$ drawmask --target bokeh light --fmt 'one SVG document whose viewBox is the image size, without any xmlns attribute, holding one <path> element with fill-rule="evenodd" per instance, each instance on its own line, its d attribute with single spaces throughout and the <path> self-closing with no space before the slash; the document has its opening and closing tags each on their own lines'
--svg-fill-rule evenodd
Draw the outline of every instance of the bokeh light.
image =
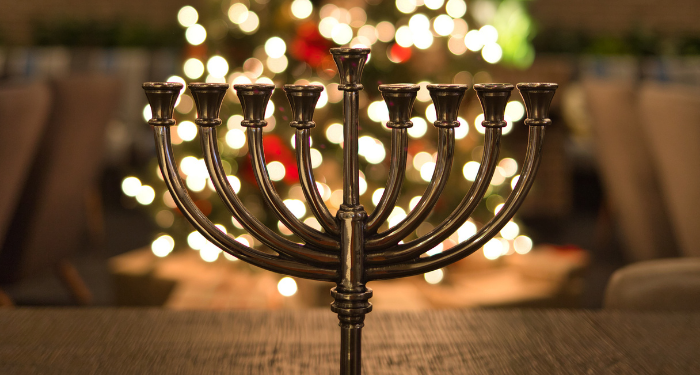
<svg viewBox="0 0 700 375">
<path fill-rule="evenodd" d="M 347 24 L 339 23 L 332 27 L 331 37 L 334 42 L 340 45 L 348 44 L 352 39 L 353 35 L 353 31 L 351 27 Z"/>
<path fill-rule="evenodd" d="M 198 18 L 198 13 L 194 7 L 188 5 L 181 8 L 178 12 L 177 18 L 179 23 L 184 27 L 188 27 L 193 25 L 197 22 Z"/>
<path fill-rule="evenodd" d="M 191 79 L 195 79 L 199 78 L 203 75 L 205 68 L 203 63 L 199 59 L 193 58 L 189 58 L 185 63 L 183 69 L 186 76 Z"/>
<path fill-rule="evenodd" d="M 463 0 L 448 0 L 445 9 L 448 15 L 454 18 L 459 18 L 463 17 L 466 13 L 467 9 L 467 3 Z"/>
<path fill-rule="evenodd" d="M 182 140 L 187 141 L 192 141 L 196 137 L 198 130 L 196 125 L 190 121 L 184 121 L 179 123 L 177 127 L 177 134 Z"/>
<path fill-rule="evenodd" d="M 427 123 L 423 118 L 419 117 L 415 117 L 410 119 L 413 124 L 413 127 L 407 129 L 407 131 L 410 137 L 415 138 L 419 138 L 423 136 L 427 131 L 428 127 Z"/>
<path fill-rule="evenodd" d="M 217 77 L 224 77 L 228 73 L 229 67 L 228 63 L 223 57 L 219 56 L 213 56 L 208 60 L 207 65 L 207 70 L 212 76 Z"/>
<path fill-rule="evenodd" d="M 167 235 L 162 235 L 152 242 L 151 247 L 153 254 L 159 257 L 164 257 L 171 253 L 174 248 L 175 244 L 174 240 L 171 236 Z"/>
<path fill-rule="evenodd" d="M 198 24 L 193 24 L 186 29 L 185 36 L 188 43 L 192 45 L 199 45 L 203 43 L 206 39 L 207 33 L 205 29 L 202 25 Z"/>
<path fill-rule="evenodd" d="M 267 164 L 267 168 L 269 175 L 270 179 L 274 181 L 278 181 L 282 180 L 285 176 L 286 172 L 285 168 L 283 164 L 277 161 L 274 161 Z"/>
<path fill-rule="evenodd" d="M 277 37 L 270 37 L 265 43 L 264 48 L 265 52 L 269 57 L 274 58 L 278 58 L 284 55 L 286 51 L 286 44 L 281 38 Z"/>
<path fill-rule="evenodd" d="M 475 181 L 476 178 L 481 164 L 475 161 L 470 161 L 465 164 L 463 168 L 463 174 L 465 179 L 469 181 Z"/>
<path fill-rule="evenodd" d="M 433 27 L 436 33 L 442 36 L 447 36 L 451 34 L 454 29 L 454 21 L 450 16 L 442 14 L 435 18 L 433 22 Z"/>
<path fill-rule="evenodd" d="M 424 274 L 424 278 L 428 284 L 436 284 L 440 283 L 443 279 L 444 275 L 444 273 L 442 269 L 438 269 Z"/>
<path fill-rule="evenodd" d="M 526 254 L 531 251 L 531 250 L 533 246 L 533 242 L 529 237 L 522 235 L 518 236 L 517 236 L 513 242 L 514 249 L 516 253 L 521 254 Z"/>
<path fill-rule="evenodd" d="M 231 21 L 236 24 L 240 24 L 246 21 L 249 16 L 249 11 L 247 7 L 243 3 L 237 2 L 232 4 L 228 11 L 228 16 Z"/>
<path fill-rule="evenodd" d="M 244 33 L 249 34 L 256 32 L 259 26 L 259 18 L 255 12 L 249 11 L 247 14 L 247 18 L 241 23 L 239 25 L 240 28 Z"/>
<path fill-rule="evenodd" d="M 297 291 L 297 285 L 294 279 L 290 277 L 284 277 L 279 281 L 277 286 L 278 292 L 282 295 L 286 297 L 290 297 L 294 295 Z"/>
<path fill-rule="evenodd" d="M 310 16 L 313 10 L 313 4 L 308 0 L 294 0 L 291 5 L 291 11 L 293 16 L 298 19 L 305 19 Z"/>
</svg>

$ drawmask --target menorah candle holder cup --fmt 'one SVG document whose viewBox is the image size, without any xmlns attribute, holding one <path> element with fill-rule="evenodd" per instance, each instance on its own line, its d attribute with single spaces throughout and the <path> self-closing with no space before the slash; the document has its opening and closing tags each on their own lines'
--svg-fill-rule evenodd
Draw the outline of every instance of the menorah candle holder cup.
<svg viewBox="0 0 700 375">
<path fill-rule="evenodd" d="M 281 222 L 302 240 L 303 244 L 293 242 L 268 228 L 246 209 L 228 182 L 219 155 L 216 128 L 220 125 L 219 110 L 229 86 L 225 84 L 193 83 L 189 85 L 197 110 L 197 121 L 205 162 L 217 193 L 236 220 L 255 238 L 276 253 L 258 250 L 239 243 L 215 226 L 193 203 L 179 175 L 171 145 L 169 127 L 174 125 L 173 108 L 183 85 L 176 83 L 144 83 L 143 87 L 152 109 L 153 117 L 149 122 L 154 131 L 159 163 L 165 182 L 181 212 L 205 238 L 226 252 L 258 267 L 296 277 L 333 282 L 331 310 L 338 315 L 341 332 L 340 373 L 346 375 L 361 374 L 361 336 L 365 315 L 371 311 L 372 290 L 366 287 L 368 281 L 411 276 L 436 270 L 472 254 L 497 234 L 516 212 L 533 183 L 539 164 L 545 128 L 551 121 L 548 117 L 549 106 L 558 85 L 550 83 L 522 83 L 517 85 L 526 106 L 529 129 L 528 145 L 519 180 L 500 211 L 472 237 L 440 253 L 426 256 L 427 252 L 450 236 L 467 220 L 486 192 L 496 167 L 502 127 L 506 125 L 504 110 L 514 86 L 510 84 L 478 84 L 474 86 L 484 112 L 485 140 L 481 166 L 469 191 L 450 215 L 430 232 L 406 243 L 401 241 L 424 222 L 442 193 L 452 167 L 455 139 L 454 128 L 460 125 L 457 115 L 468 86 L 448 84 L 427 85 L 437 111 L 434 125 L 438 130 L 438 153 L 433 177 L 422 197 L 405 219 L 383 232 L 377 232 L 396 205 L 405 172 L 407 155 L 407 129 L 411 127 L 411 111 L 420 86 L 410 84 L 379 85 L 379 89 L 387 105 L 392 136 L 390 166 L 385 190 L 375 209 L 369 215 L 359 203 L 359 181 L 358 146 L 360 78 L 370 50 L 366 48 L 334 48 L 330 50 L 338 67 L 340 79 L 339 90 L 343 91 L 343 201 L 335 216 L 331 214 L 317 190 L 310 157 L 310 133 L 315 126 L 313 113 L 323 87 L 319 85 L 285 85 L 284 89 L 292 110 L 290 125 L 295 128 L 297 161 L 301 186 L 307 201 L 323 230 L 313 229 L 295 217 L 283 203 L 267 173 L 262 140 L 262 129 L 267 123 L 263 117 L 274 86 L 269 84 L 233 85 L 243 108 L 242 126 L 247 127 L 247 141 L 253 170 L 264 200 Z"/>
</svg>

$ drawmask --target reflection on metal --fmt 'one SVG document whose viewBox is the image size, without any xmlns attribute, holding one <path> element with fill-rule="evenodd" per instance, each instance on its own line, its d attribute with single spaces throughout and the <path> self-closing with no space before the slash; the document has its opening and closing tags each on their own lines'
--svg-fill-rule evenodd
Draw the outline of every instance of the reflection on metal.
<svg viewBox="0 0 700 375">
<path fill-rule="evenodd" d="M 173 108 L 182 87 L 180 83 L 147 83 L 143 85 L 154 115 L 149 122 L 154 131 L 159 163 L 165 182 L 181 212 L 203 236 L 224 251 L 242 260 L 268 270 L 297 277 L 334 282 L 332 311 L 338 314 L 341 330 L 340 374 L 361 374 L 361 333 L 365 316 L 373 308 L 369 300 L 373 293 L 365 284 L 372 280 L 398 278 L 434 271 L 472 254 L 497 234 L 510 220 L 523 201 L 533 182 L 539 163 L 545 127 L 552 123 L 548 118 L 549 105 L 558 85 L 547 83 L 525 83 L 517 85 L 524 100 L 528 116 L 524 123 L 530 127 L 528 146 L 519 181 L 497 215 L 470 239 L 440 253 L 428 256 L 423 255 L 450 236 L 467 220 L 486 192 L 497 164 L 505 107 L 514 85 L 508 84 L 477 84 L 474 88 L 484 110 L 485 144 L 480 168 L 470 190 L 453 212 L 428 234 L 406 243 L 399 243 L 425 220 L 444 189 L 452 164 L 459 106 L 467 89 L 466 85 L 441 84 L 427 86 L 437 111 L 435 125 L 438 129 L 438 156 L 433 177 L 423 196 L 406 218 L 385 232 L 377 232 L 396 204 L 406 168 L 407 129 L 413 124 L 409 121 L 419 86 L 406 84 L 383 85 L 379 87 L 389 110 L 388 126 L 392 132 L 390 171 L 385 190 L 374 212 L 368 215 L 359 201 L 358 131 L 360 78 L 370 50 L 366 48 L 332 48 L 331 52 L 338 67 L 344 99 L 344 122 L 343 201 L 335 217 L 331 215 L 316 187 L 309 154 L 310 133 L 314 127 L 313 112 L 323 87 L 318 85 L 285 85 L 284 89 L 292 109 L 293 116 L 290 126 L 296 128 L 296 146 L 299 176 L 304 194 L 323 231 L 314 229 L 298 219 L 287 207 L 275 190 L 266 169 L 262 139 L 265 109 L 275 86 L 267 84 L 234 85 L 243 108 L 242 126 L 247 127 L 247 140 L 256 179 L 266 201 L 283 224 L 305 242 L 300 244 L 288 240 L 264 226 L 243 205 L 227 180 L 217 146 L 216 126 L 220 125 L 219 110 L 229 85 L 195 83 L 188 85 L 197 107 L 199 129 L 205 162 L 217 192 L 234 217 L 251 235 L 276 253 L 272 254 L 245 246 L 217 228 L 194 204 L 178 174 L 170 142 L 170 126 L 174 125 Z"/>
</svg>

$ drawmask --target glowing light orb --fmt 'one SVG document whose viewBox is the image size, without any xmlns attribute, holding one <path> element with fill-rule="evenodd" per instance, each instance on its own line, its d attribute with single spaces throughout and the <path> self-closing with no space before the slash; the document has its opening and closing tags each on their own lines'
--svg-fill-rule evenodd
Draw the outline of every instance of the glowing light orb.
<svg viewBox="0 0 700 375">
<path fill-rule="evenodd" d="M 264 49 L 267 55 L 272 58 L 278 58 L 284 55 L 286 51 L 286 44 L 281 38 L 277 37 L 271 37 L 265 42 Z"/>
<path fill-rule="evenodd" d="M 428 284 L 436 284 L 440 283 L 443 279 L 444 277 L 444 273 L 442 269 L 438 269 L 424 274 L 424 278 Z"/>
<path fill-rule="evenodd" d="M 282 180 L 285 176 L 286 172 L 285 168 L 283 164 L 277 161 L 274 161 L 267 164 L 267 168 L 269 175 L 270 179 L 274 181 L 278 181 Z"/>
<path fill-rule="evenodd" d="M 431 161 L 426 163 L 421 166 L 420 171 L 420 175 L 423 180 L 427 182 L 430 182 L 432 178 L 436 165 L 435 163 Z"/>
<path fill-rule="evenodd" d="M 204 247 L 207 241 L 199 232 L 195 231 L 193 231 L 188 235 L 187 240 L 189 247 L 195 250 L 199 250 Z"/>
<path fill-rule="evenodd" d="M 467 9 L 467 3 L 463 0 L 449 0 L 446 5 L 446 11 L 449 16 L 453 18 L 459 18 L 463 17 L 466 13 Z"/>
<path fill-rule="evenodd" d="M 389 42 L 394 39 L 395 32 L 395 28 L 393 23 L 387 21 L 383 21 L 376 24 L 377 39 L 383 42 Z"/>
<path fill-rule="evenodd" d="M 384 188 L 379 188 L 375 190 L 372 195 L 372 203 L 376 206 L 378 205 L 385 190 Z"/>
<path fill-rule="evenodd" d="M 454 21 L 450 16 L 442 14 L 435 18 L 433 22 L 433 27 L 436 33 L 442 36 L 447 36 L 451 34 L 454 29 Z"/>
<path fill-rule="evenodd" d="M 294 279 L 290 277 L 283 277 L 278 283 L 277 288 L 279 293 L 284 296 L 287 297 L 293 296 L 297 291 L 297 285 Z"/>
<path fill-rule="evenodd" d="M 481 40 L 484 45 L 494 43 L 496 43 L 498 39 L 498 31 L 494 26 L 490 25 L 485 25 L 479 29 L 479 36 Z"/>
<path fill-rule="evenodd" d="M 501 46 L 496 43 L 485 44 L 481 52 L 485 61 L 491 64 L 496 64 L 501 60 L 502 56 L 502 50 Z"/>
<path fill-rule="evenodd" d="M 505 110 L 505 114 L 509 116 L 512 121 L 519 121 L 524 117 L 525 113 L 525 109 L 522 103 L 518 101 L 511 101 L 507 103 Z"/>
<path fill-rule="evenodd" d="M 348 25 L 343 23 L 338 23 L 333 27 L 331 35 L 332 40 L 339 45 L 343 45 L 348 43 L 352 40 L 353 32 L 352 28 Z"/>
<path fill-rule="evenodd" d="M 420 201 L 422 197 L 419 195 L 414 196 L 416 197 L 411 198 L 411 199 L 408 203 L 408 209 L 412 211 L 417 206 Z"/>
<path fill-rule="evenodd" d="M 239 24 L 240 30 L 247 34 L 252 34 L 256 32 L 259 26 L 259 18 L 255 12 L 249 10 L 247 18 L 243 22 Z"/>
<path fill-rule="evenodd" d="M 184 121 L 179 123 L 177 127 L 177 133 L 179 137 L 185 141 L 192 141 L 196 137 L 198 130 L 197 126 L 190 121 Z"/>
<path fill-rule="evenodd" d="M 480 163 L 474 161 L 470 161 L 465 164 L 463 168 L 463 174 L 465 179 L 469 181 L 475 181 L 476 178 L 480 167 Z"/>
<path fill-rule="evenodd" d="M 457 233 L 458 235 L 458 240 L 460 243 L 465 241 L 472 237 L 477 233 L 477 229 L 476 225 L 472 222 L 471 221 L 467 221 L 459 228 Z"/>
<path fill-rule="evenodd" d="M 518 236 L 519 232 L 519 225 L 514 222 L 510 221 L 502 228 L 500 232 L 503 237 L 504 238 L 508 240 L 513 240 Z"/>
<path fill-rule="evenodd" d="M 136 198 L 137 202 L 143 205 L 149 205 L 154 201 L 155 197 L 155 192 L 153 188 L 147 185 L 142 185 L 140 188 L 138 193 L 135 198 Z"/>
<path fill-rule="evenodd" d="M 198 59 L 194 58 L 189 58 L 185 63 L 183 69 L 186 76 L 191 79 L 196 79 L 202 76 L 205 70 L 204 64 Z"/>
<path fill-rule="evenodd" d="M 174 249 L 175 241 L 171 236 L 167 235 L 162 235 L 152 242 L 151 247 L 153 254 L 159 257 L 164 257 L 168 255 Z"/>
<path fill-rule="evenodd" d="M 228 11 L 228 16 L 231 21 L 236 24 L 240 24 L 244 22 L 248 19 L 249 15 L 249 11 L 245 4 L 237 3 L 232 4 Z"/>
<path fill-rule="evenodd" d="M 424 5 L 428 8 L 434 10 L 436 10 L 442 7 L 444 3 L 444 0 L 424 0 Z"/>
<path fill-rule="evenodd" d="M 197 22 L 198 18 L 198 13 L 194 7 L 190 6 L 183 6 L 178 12 L 177 18 L 179 23 L 184 27 L 188 27 L 193 25 Z"/>
<path fill-rule="evenodd" d="M 466 120 L 461 117 L 458 117 L 458 121 L 460 122 L 460 126 L 454 129 L 455 133 L 455 139 L 462 139 L 468 134 L 469 130 L 469 126 Z"/>
<path fill-rule="evenodd" d="M 402 47 L 407 48 L 413 46 L 413 40 L 411 31 L 408 26 L 401 26 L 396 30 L 395 39 L 397 44 Z"/>
<path fill-rule="evenodd" d="M 228 175 L 226 176 L 228 181 L 235 193 L 239 193 L 241 188 L 241 183 L 239 179 L 236 176 Z"/>
<path fill-rule="evenodd" d="M 283 202 L 292 213 L 294 216 L 298 218 L 302 218 L 306 213 L 306 209 L 305 205 L 302 201 L 295 199 L 285 199 Z"/>
<path fill-rule="evenodd" d="M 516 253 L 521 254 L 526 254 L 531 251 L 531 250 L 533 246 L 533 242 L 529 237 L 523 235 L 517 236 L 513 242 L 514 249 Z"/>
<path fill-rule="evenodd" d="M 494 260 L 499 258 L 503 253 L 503 244 L 499 239 L 493 238 L 483 246 L 483 253 L 486 258 L 490 260 Z"/>
<path fill-rule="evenodd" d="M 229 67 L 228 63 L 223 57 L 219 56 L 213 56 L 208 60 L 207 65 L 207 70 L 212 76 L 217 77 L 224 77 L 228 73 Z"/>
<path fill-rule="evenodd" d="M 291 11 L 293 16 L 298 19 L 305 19 L 310 16 L 313 11 L 313 4 L 308 0 L 294 0 L 291 5 Z"/>
<path fill-rule="evenodd" d="M 203 43 L 206 39 L 207 35 L 206 29 L 202 25 L 198 24 L 193 24 L 186 29 L 185 36 L 188 43 L 192 45 L 199 45 Z"/>
<path fill-rule="evenodd" d="M 465 35 L 464 40 L 465 45 L 469 50 L 474 52 L 478 51 L 482 48 L 484 44 L 478 30 L 471 30 Z"/>
<path fill-rule="evenodd" d="M 409 14 L 415 11 L 416 7 L 416 0 L 396 0 L 396 6 L 397 8 L 400 12 L 405 14 Z"/>
<path fill-rule="evenodd" d="M 325 134 L 329 142 L 336 144 L 339 144 L 343 142 L 343 125 L 338 123 L 334 123 L 327 127 Z"/>
<path fill-rule="evenodd" d="M 123 193 L 128 196 L 133 197 L 137 196 L 140 191 L 142 184 L 140 180 L 136 177 L 131 176 L 126 178 L 122 181 L 122 185 L 121 185 Z"/>
<path fill-rule="evenodd" d="M 411 119 L 414 127 L 408 128 L 408 135 L 413 138 L 419 138 L 425 135 L 428 130 L 428 123 L 421 117 L 415 117 Z"/>
</svg>

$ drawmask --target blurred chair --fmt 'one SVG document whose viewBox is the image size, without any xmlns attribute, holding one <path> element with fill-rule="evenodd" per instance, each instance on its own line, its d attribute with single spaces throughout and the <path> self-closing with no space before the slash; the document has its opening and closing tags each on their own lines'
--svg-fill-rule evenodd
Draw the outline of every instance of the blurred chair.
<svg viewBox="0 0 700 375">
<path fill-rule="evenodd" d="M 700 258 L 677 258 L 673 259 L 663 259 L 636 263 L 622 268 L 615 272 L 609 282 L 605 294 L 604 307 L 611 309 L 673 311 L 700 311 Z"/>
<path fill-rule="evenodd" d="M 619 224 L 623 237 L 626 258 L 631 261 L 640 261 L 677 255 L 675 238 L 670 223 L 654 166 L 653 159 L 646 138 L 638 108 L 637 87 L 630 81 L 614 81 L 586 80 L 583 85 L 591 116 L 599 165 L 606 194 L 606 204 L 612 211 Z"/>
<path fill-rule="evenodd" d="M 50 117 L 26 184 L 0 254 L 0 283 L 13 282 L 42 273 L 51 268 L 57 270 L 59 275 L 79 303 L 88 303 L 91 296 L 75 270 L 67 260 L 84 247 L 87 236 L 87 219 L 86 208 L 94 198 L 102 160 L 106 126 L 118 104 L 120 85 L 117 79 L 104 76 L 70 76 L 52 82 L 53 105 Z M 93 220 L 100 220 L 99 214 Z"/>
<path fill-rule="evenodd" d="M 18 85 L 19 84 L 0 87 L 0 115 L 3 120 L 0 126 L 0 171 L 3 181 L 0 185 L 0 244 L 4 241 L 10 223 L 17 208 L 19 199 L 29 173 L 31 164 L 34 159 L 49 114 L 51 103 L 50 89 L 45 85 L 38 83 Z M 0 306 L 12 304 L 9 298 L 0 289 Z M 0 260 L 2 257 L 2 248 L 0 248 Z"/>
<path fill-rule="evenodd" d="M 8 226 L 17 207 L 18 201 L 28 175 L 43 132 L 45 128 L 51 106 L 51 96 L 49 87 L 39 83 L 25 84 L 0 87 L 0 116 L 2 116 L 2 124 L 0 128 L 0 173 L 4 182 L 0 185 L 0 242 L 4 239 Z"/>
<path fill-rule="evenodd" d="M 642 86 L 639 105 L 642 116 L 642 122 L 648 135 L 650 150 L 656 164 L 660 183 L 681 254 L 685 256 L 700 256 L 700 89 L 682 85 L 677 85 L 647 83 Z"/>
</svg>

